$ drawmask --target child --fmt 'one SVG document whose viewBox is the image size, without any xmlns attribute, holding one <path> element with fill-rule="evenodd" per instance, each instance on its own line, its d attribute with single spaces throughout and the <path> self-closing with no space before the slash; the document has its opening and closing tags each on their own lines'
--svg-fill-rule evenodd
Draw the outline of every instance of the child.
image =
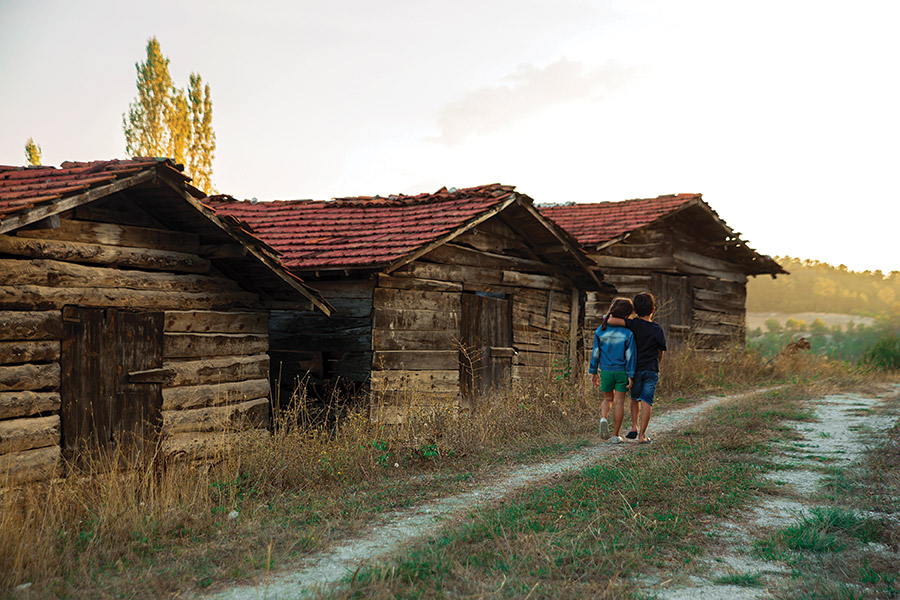
<svg viewBox="0 0 900 600">
<path fill-rule="evenodd" d="M 610 437 L 607 418 L 612 404 L 614 404 L 614 427 L 612 441 L 617 443 L 623 441 L 619 434 L 624 415 L 624 400 L 626 391 L 632 386 L 635 369 L 635 346 L 633 333 L 626 328 L 607 328 L 607 321 L 611 316 L 623 319 L 631 315 L 633 308 L 632 302 L 626 298 L 616 298 L 611 305 L 609 313 L 605 316 L 601 325 L 595 332 L 589 371 L 592 375 L 592 385 L 599 385 L 604 396 L 601 408 L 600 435 L 604 440 Z"/>
<path fill-rule="evenodd" d="M 629 440 L 637 438 L 640 443 L 648 443 L 652 441 L 646 434 L 652 409 L 655 391 L 659 378 L 659 364 L 667 348 L 664 332 L 659 325 L 650 321 L 655 310 L 655 299 L 651 293 L 639 293 L 634 297 L 633 304 L 638 319 L 621 319 L 614 316 L 608 319 L 608 324 L 617 327 L 625 327 L 633 333 L 637 348 L 636 372 L 631 390 L 631 406 L 632 428 L 626 436 Z M 640 431 L 637 426 L 640 412 Z"/>
</svg>

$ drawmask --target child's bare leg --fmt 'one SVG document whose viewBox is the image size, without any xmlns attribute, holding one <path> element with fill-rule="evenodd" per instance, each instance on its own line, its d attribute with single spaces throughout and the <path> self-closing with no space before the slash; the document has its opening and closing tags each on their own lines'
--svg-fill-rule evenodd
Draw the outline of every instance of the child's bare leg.
<svg viewBox="0 0 900 600">
<path fill-rule="evenodd" d="M 612 406 L 613 398 L 613 392 L 604 392 L 604 398 L 601 405 L 601 416 L 604 420 L 607 418 L 609 413 Z"/>
<path fill-rule="evenodd" d="M 647 441 L 646 433 L 652 410 L 652 405 L 651 405 L 643 401 L 641 408 L 640 431 L 639 431 L 638 439 L 641 443 Z"/>
<path fill-rule="evenodd" d="M 638 400 L 631 398 L 630 410 L 631 418 L 631 427 L 630 431 L 637 432 L 638 430 L 640 408 L 640 404 Z"/>
<path fill-rule="evenodd" d="M 620 430 L 624 417 L 624 407 L 625 393 L 623 392 L 615 391 L 613 400 L 614 404 L 614 427 L 613 436 L 620 436 Z"/>
</svg>

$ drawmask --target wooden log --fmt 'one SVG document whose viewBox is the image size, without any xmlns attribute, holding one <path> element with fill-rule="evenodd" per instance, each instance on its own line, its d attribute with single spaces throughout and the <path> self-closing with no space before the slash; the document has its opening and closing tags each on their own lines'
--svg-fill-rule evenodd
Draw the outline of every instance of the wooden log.
<svg viewBox="0 0 900 600">
<path fill-rule="evenodd" d="M 658 269 L 662 270 L 675 268 L 675 264 L 672 258 L 667 256 L 648 258 L 626 258 L 601 254 L 591 255 L 595 262 L 602 267 L 613 267 L 641 270 L 651 270 Z"/>
<path fill-rule="evenodd" d="M 37 229 L 18 230 L 15 234 L 19 237 L 62 240 L 117 246 L 149 248 L 161 250 L 195 253 L 199 250 L 199 234 L 193 233 L 179 232 L 168 230 L 129 226 L 107 223 L 61 219 L 58 227 Z"/>
<path fill-rule="evenodd" d="M 384 288 L 377 288 L 374 292 L 374 305 L 376 309 L 398 309 L 402 310 L 412 308 L 423 310 L 443 311 L 456 312 L 460 311 L 460 293 L 452 293 Z"/>
<path fill-rule="evenodd" d="M 743 311 L 734 311 L 724 312 L 703 310 L 699 310 L 695 307 L 693 318 L 697 321 L 707 323 L 745 326 L 745 320 Z"/>
<path fill-rule="evenodd" d="M 544 290 L 566 291 L 567 287 L 563 281 L 558 277 L 554 277 L 514 271 L 502 271 L 502 281 L 507 284 L 518 286 L 529 287 Z"/>
<path fill-rule="evenodd" d="M 406 310 L 394 309 L 381 309 L 375 313 L 374 327 L 379 329 L 406 330 L 434 330 L 447 329 L 455 331 L 459 329 L 459 312 L 453 312 L 422 310 L 416 310 L 411 308 Z"/>
<path fill-rule="evenodd" d="M 435 262 L 452 265 L 466 265 L 476 267 L 500 270 L 511 270 L 543 274 L 555 274 L 559 267 L 537 260 L 499 253 L 476 250 L 451 243 L 447 243 L 433 250 L 422 258 L 423 261 Z"/>
<path fill-rule="evenodd" d="M 47 412 L 58 411 L 60 407 L 60 394 L 56 392 L 38 392 L 24 390 L 16 391 L 0 392 L 0 419 L 29 416 Z"/>
<path fill-rule="evenodd" d="M 231 405 L 182 410 L 162 410 L 162 434 L 166 436 L 179 433 L 192 432 L 223 432 L 253 428 L 267 425 L 269 420 L 269 398 L 259 398 Z"/>
<path fill-rule="evenodd" d="M 54 311 L 0 311 L 0 340 L 58 340 L 62 338 L 63 330 L 61 312 L 56 310 Z"/>
<path fill-rule="evenodd" d="M 450 370 L 458 368 L 459 360 L 459 350 L 417 350 L 413 351 L 393 350 L 379 350 L 373 355 L 372 370 L 405 370 L 409 371 L 428 370 Z"/>
<path fill-rule="evenodd" d="M 60 442 L 60 415 L 51 416 L 32 418 L 20 418 L 0 421 L 0 455 L 54 445 L 58 446 Z"/>
<path fill-rule="evenodd" d="M 155 309 L 191 308 L 196 309 L 213 309 L 234 306 L 253 306 L 258 304 L 259 299 L 256 294 L 241 291 L 192 293 L 106 288 L 59 288 L 39 286 L 12 286 L 0 285 L 0 306 L 7 308 L 38 309 L 61 308 L 68 305 L 75 305 L 87 307 L 113 307 Z"/>
<path fill-rule="evenodd" d="M 227 356 L 219 358 L 209 358 L 202 360 L 168 360 L 163 363 L 163 367 L 173 371 L 173 378 L 166 383 L 164 387 L 179 387 L 183 386 L 217 384 L 267 378 L 269 371 L 269 357 L 266 353 L 247 356 Z"/>
<path fill-rule="evenodd" d="M 0 342 L 0 364 L 17 364 L 33 362 L 38 362 L 55 361 L 59 359 L 60 351 L 60 342 L 55 340 L 45 340 L 41 341 L 6 341 Z"/>
<path fill-rule="evenodd" d="M 58 363 L 51 363 L 47 364 L 29 364 L 0 367 L 0 391 L 27 390 L 55 390 L 59 388 L 60 374 L 60 368 Z"/>
<path fill-rule="evenodd" d="M 1 259 L 0 264 L 0 280 L 5 285 L 31 285 L 55 287 L 84 287 L 89 282 L 90 287 L 187 292 L 204 292 L 239 291 L 237 283 L 230 279 L 203 275 L 121 269 L 44 259 L 25 260 L 21 259 Z"/>
<path fill-rule="evenodd" d="M 190 358 L 220 356 L 257 354 L 268 350 L 268 336 L 252 334 L 190 333 L 181 333 L 165 332 L 164 337 L 164 358 Z"/>
<path fill-rule="evenodd" d="M 0 455 L 0 487 L 20 483 L 48 479 L 56 475 L 60 465 L 61 451 L 59 445 Z"/>
<path fill-rule="evenodd" d="M 378 274 L 378 287 L 386 288 L 439 292 L 458 292 L 462 291 L 463 287 L 461 283 L 424 279 L 413 277 L 408 273 L 402 273 L 401 276 L 394 277 L 384 274 Z"/>
<path fill-rule="evenodd" d="M 204 273 L 210 270 L 210 261 L 194 254 L 141 248 L 133 248 L 65 241 L 21 238 L 7 235 L 0 235 L 0 254 L 9 254 L 34 258 L 46 258 L 66 261 L 113 265 L 154 270 L 187 272 L 192 273 Z"/>
<path fill-rule="evenodd" d="M 268 312 L 208 311 L 165 311 L 164 329 L 168 332 L 230 333 L 268 334 Z"/>
<path fill-rule="evenodd" d="M 342 279 L 334 281 L 316 280 L 306 282 L 308 286 L 319 292 L 324 297 L 328 298 L 329 302 L 333 299 L 341 298 L 346 299 L 362 299 L 371 302 L 375 285 L 375 279 L 352 280 Z"/>
<path fill-rule="evenodd" d="M 376 391 L 385 390 L 404 390 L 443 393 L 456 393 L 459 388 L 459 369 L 449 370 L 417 371 L 404 370 L 372 371 L 372 389 Z"/>
<path fill-rule="evenodd" d="M 163 399 L 162 410 L 174 410 L 224 405 L 237 403 L 269 396 L 269 379 L 259 379 L 246 381 L 207 385 L 187 386 L 163 389 L 162 393 Z"/>
<path fill-rule="evenodd" d="M 459 332 L 446 330 L 417 330 L 419 331 L 375 329 L 372 333 L 372 347 L 376 350 L 417 350 L 421 349 L 434 350 L 459 350 Z"/>
</svg>

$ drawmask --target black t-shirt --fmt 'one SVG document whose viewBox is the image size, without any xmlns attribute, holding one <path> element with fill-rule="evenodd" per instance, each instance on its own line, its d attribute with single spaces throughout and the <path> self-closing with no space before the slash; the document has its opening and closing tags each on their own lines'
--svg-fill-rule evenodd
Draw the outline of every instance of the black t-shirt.
<svg viewBox="0 0 900 600">
<path fill-rule="evenodd" d="M 656 323 L 639 318 L 635 319 L 625 319 L 626 326 L 633 332 L 637 349 L 636 371 L 659 371 L 659 350 L 667 351 L 665 335 L 661 327 Z"/>
</svg>

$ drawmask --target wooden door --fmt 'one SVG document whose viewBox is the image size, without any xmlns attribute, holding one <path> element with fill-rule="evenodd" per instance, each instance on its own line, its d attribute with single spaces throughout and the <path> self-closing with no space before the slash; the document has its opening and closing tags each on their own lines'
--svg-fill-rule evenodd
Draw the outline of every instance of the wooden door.
<svg viewBox="0 0 900 600">
<path fill-rule="evenodd" d="M 163 332 L 163 312 L 131 312 L 121 310 L 65 307 L 63 311 L 64 333 L 61 356 L 61 425 L 64 451 L 71 456 L 86 450 L 112 451 L 117 449 L 129 453 L 151 447 L 156 441 L 161 423 L 162 387 L 161 382 L 131 383 L 129 373 L 162 368 Z"/>
<path fill-rule="evenodd" d="M 470 403 L 494 389 L 498 389 L 508 385 L 511 379 L 513 350 L 512 345 L 512 300 L 505 295 L 484 292 L 462 293 L 461 303 L 460 336 L 461 345 L 460 354 L 460 378 L 462 398 Z"/>
<path fill-rule="evenodd" d="M 652 273 L 652 292 L 656 300 L 657 310 L 653 318 L 665 331 L 668 349 L 673 349 L 686 341 L 690 331 L 693 309 L 693 292 L 690 277 L 686 276 L 661 273 Z"/>
</svg>

